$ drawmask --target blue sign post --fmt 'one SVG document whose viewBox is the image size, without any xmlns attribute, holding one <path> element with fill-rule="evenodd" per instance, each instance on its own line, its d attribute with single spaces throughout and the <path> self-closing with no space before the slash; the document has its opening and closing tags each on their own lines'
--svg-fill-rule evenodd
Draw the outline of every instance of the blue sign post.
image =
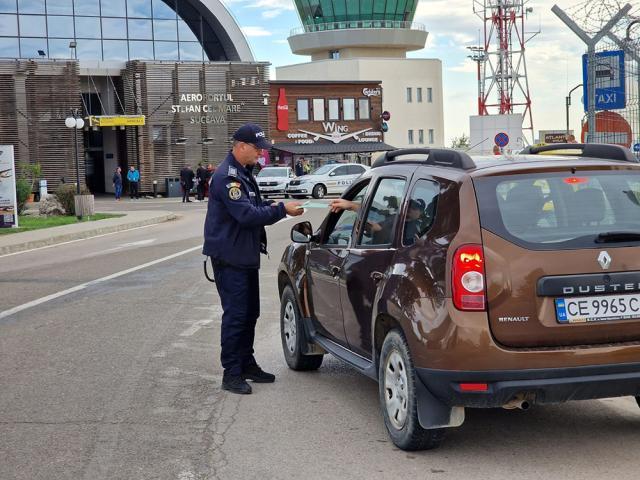
<svg viewBox="0 0 640 480">
<path fill-rule="evenodd" d="M 594 61 L 596 62 L 595 73 L 595 110 L 609 110 L 622 109 L 626 106 L 625 83 L 625 68 L 624 51 L 619 50 L 615 51 L 607 51 L 596 53 Z M 588 54 L 583 54 L 583 88 L 584 108 L 585 112 L 588 111 L 589 102 L 588 87 L 588 74 L 589 64 Z"/>
<path fill-rule="evenodd" d="M 497 146 L 501 148 L 505 147 L 509 142 L 509 137 L 506 133 L 502 132 L 500 132 L 495 136 L 494 141 Z"/>
</svg>

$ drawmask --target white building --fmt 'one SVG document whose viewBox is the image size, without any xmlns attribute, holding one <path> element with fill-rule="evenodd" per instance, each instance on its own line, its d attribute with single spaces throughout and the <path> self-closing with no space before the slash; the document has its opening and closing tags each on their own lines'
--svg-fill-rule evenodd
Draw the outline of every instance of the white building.
<svg viewBox="0 0 640 480">
<path fill-rule="evenodd" d="M 428 35 L 422 25 L 411 22 L 417 2 L 407 2 L 407 11 L 387 13 L 382 19 L 372 11 L 367 11 L 364 1 L 351 10 L 358 13 L 349 16 L 349 5 L 359 3 L 355 0 L 347 1 L 347 15 L 343 16 L 329 12 L 311 0 L 311 9 L 296 4 L 303 24 L 301 28 L 294 30 L 288 40 L 293 53 L 312 57 L 310 62 L 285 66 L 276 68 L 276 80 L 351 80 L 358 81 L 381 80 L 383 89 L 383 109 L 390 112 L 389 129 L 385 136 L 385 142 L 396 147 L 444 147 L 444 130 L 442 76 L 442 62 L 438 59 L 406 59 L 406 52 L 423 49 Z M 332 12 L 338 12 L 340 4 Z"/>
</svg>

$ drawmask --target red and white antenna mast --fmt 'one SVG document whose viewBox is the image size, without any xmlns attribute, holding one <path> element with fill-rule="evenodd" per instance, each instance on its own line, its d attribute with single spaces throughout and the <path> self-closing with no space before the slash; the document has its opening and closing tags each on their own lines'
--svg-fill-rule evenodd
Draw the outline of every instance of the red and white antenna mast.
<svg viewBox="0 0 640 480">
<path fill-rule="evenodd" d="M 530 131 L 530 141 L 534 138 L 531 106 L 532 102 L 529 88 L 525 56 L 525 44 L 539 32 L 531 34 L 525 32 L 525 18 L 533 9 L 524 7 L 530 0 L 474 0 L 474 13 L 484 22 L 484 44 L 478 47 L 471 47 L 472 53 L 471 58 L 478 63 L 478 115 L 503 114 L 523 114 L 523 132 Z"/>
</svg>

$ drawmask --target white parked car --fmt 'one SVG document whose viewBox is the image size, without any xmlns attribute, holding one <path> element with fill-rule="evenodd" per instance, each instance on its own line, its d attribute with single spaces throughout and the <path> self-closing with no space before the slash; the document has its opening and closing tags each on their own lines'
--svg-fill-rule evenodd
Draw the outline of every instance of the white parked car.
<svg viewBox="0 0 640 480">
<path fill-rule="evenodd" d="M 286 193 L 294 198 L 304 198 L 311 195 L 315 198 L 322 198 L 327 194 L 342 194 L 347 187 L 356 179 L 366 171 L 370 167 L 355 163 L 336 163 L 334 164 L 327 164 L 320 167 L 308 174 L 291 180 L 287 186 Z"/>
<path fill-rule="evenodd" d="M 256 179 L 262 197 L 266 198 L 270 195 L 284 195 L 286 187 L 290 180 L 295 177 L 295 176 L 291 167 L 277 166 L 270 166 L 262 169 L 257 176 Z"/>
</svg>

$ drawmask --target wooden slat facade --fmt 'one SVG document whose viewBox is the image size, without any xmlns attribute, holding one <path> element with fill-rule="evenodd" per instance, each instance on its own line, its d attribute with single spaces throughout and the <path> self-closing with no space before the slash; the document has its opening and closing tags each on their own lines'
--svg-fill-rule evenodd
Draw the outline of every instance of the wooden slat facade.
<svg viewBox="0 0 640 480">
<path fill-rule="evenodd" d="M 127 128 L 127 149 L 128 163 L 140 166 L 142 191 L 152 191 L 154 179 L 158 182 L 158 191 L 165 192 L 165 178 L 177 178 L 182 167 L 188 164 L 195 168 L 199 162 L 217 164 L 223 160 L 230 147 L 232 134 L 238 127 L 247 122 L 259 123 L 268 134 L 268 107 L 264 100 L 269 92 L 267 63 L 230 63 L 226 62 L 204 63 L 174 63 L 130 61 L 122 74 L 126 113 L 147 115 L 145 127 Z M 172 104 L 181 107 L 207 105 L 211 108 L 225 110 L 228 106 L 233 112 L 204 112 L 200 113 L 172 111 Z M 203 99 L 199 101 L 183 101 L 182 95 L 192 95 L 203 94 Z M 207 116 L 216 121 L 210 123 L 194 121 Z M 225 101 L 213 100 L 206 95 L 213 95 Z"/>
<path fill-rule="evenodd" d="M 78 108 L 82 112 L 77 61 L 6 60 L 0 62 L 0 144 L 13 144 L 17 163 L 39 163 L 42 167 L 42 177 L 48 180 L 49 191 L 55 190 L 63 177 L 67 183 L 75 182 L 76 175 L 74 159 L 73 131 L 65 126 L 65 118 L 70 115 L 72 108 Z M 78 147 L 81 179 L 84 179 L 84 161 L 82 157 L 82 131 L 78 131 Z"/>
</svg>

